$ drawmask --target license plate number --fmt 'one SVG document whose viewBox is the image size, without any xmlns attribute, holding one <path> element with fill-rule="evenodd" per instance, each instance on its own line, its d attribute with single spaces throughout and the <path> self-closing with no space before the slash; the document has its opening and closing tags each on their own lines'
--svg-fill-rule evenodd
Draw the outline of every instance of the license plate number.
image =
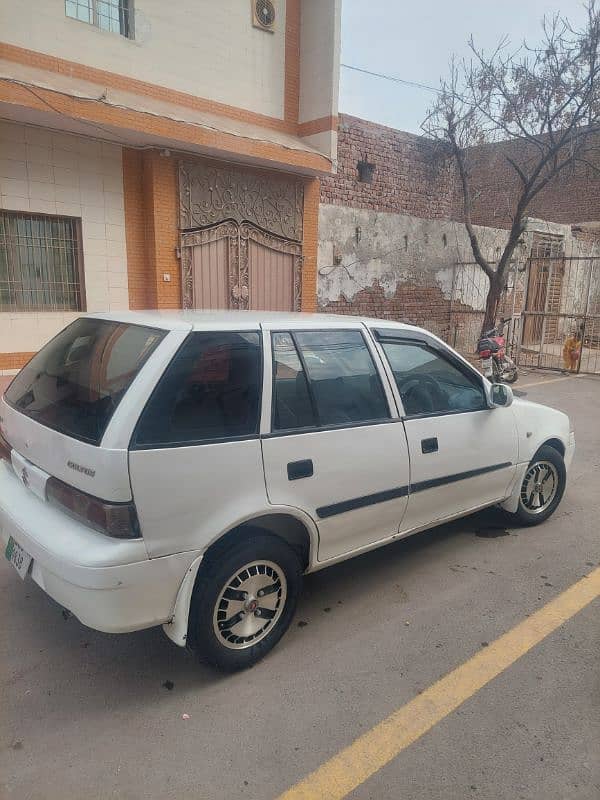
<svg viewBox="0 0 600 800">
<path fill-rule="evenodd" d="M 491 376 L 493 372 L 492 363 L 492 359 L 490 356 L 489 358 L 481 359 L 481 364 L 483 373 L 486 377 Z"/>
<path fill-rule="evenodd" d="M 24 579 L 28 571 L 32 558 L 11 536 L 8 541 L 5 552 L 6 557 L 9 561 L 16 569 L 21 578 Z"/>
</svg>

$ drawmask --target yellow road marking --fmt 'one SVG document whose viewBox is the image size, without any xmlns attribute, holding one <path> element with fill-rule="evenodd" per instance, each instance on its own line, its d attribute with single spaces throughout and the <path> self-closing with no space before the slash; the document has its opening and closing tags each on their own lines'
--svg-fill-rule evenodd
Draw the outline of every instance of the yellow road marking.
<svg viewBox="0 0 600 800">
<path fill-rule="evenodd" d="M 423 735 L 583 608 L 600 596 L 600 567 L 596 569 L 461 665 L 356 740 L 303 780 L 282 794 L 277 800 L 341 800 Z"/>
<path fill-rule="evenodd" d="M 552 383 L 562 381 L 569 380 L 573 378 L 577 378 L 582 377 L 582 374 L 571 374 L 573 375 L 564 376 L 557 378 L 546 380 L 544 380 L 526 384 L 521 384 L 515 387 L 517 389 Z"/>
</svg>

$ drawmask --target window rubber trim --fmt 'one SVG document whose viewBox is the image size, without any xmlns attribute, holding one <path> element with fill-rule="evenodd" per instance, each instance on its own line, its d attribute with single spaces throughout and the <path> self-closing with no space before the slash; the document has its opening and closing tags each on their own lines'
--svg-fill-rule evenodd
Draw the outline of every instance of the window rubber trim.
<svg viewBox="0 0 600 800">
<path fill-rule="evenodd" d="M 269 331 L 270 335 L 272 364 L 271 393 L 271 416 L 269 433 L 263 434 L 261 438 L 273 438 L 284 435 L 294 435 L 302 433 L 312 433 L 320 431 L 334 430 L 402 421 L 400 417 L 392 416 L 393 410 L 390 406 L 383 381 L 380 368 L 373 356 L 363 329 L 358 328 L 314 328 L 287 330 L 285 329 Z M 332 425 L 321 425 L 317 406 L 312 387 L 312 381 L 309 375 L 304 356 L 296 338 L 296 333 L 321 333 L 330 331 L 341 332 L 358 331 L 362 339 L 375 371 L 386 408 L 388 412 L 388 417 L 369 420 L 354 421 Z M 290 335 L 303 369 L 315 420 L 318 423 L 314 426 L 294 429 L 274 429 L 275 401 L 275 351 L 273 347 L 273 334 L 283 333 Z"/>
<path fill-rule="evenodd" d="M 401 332 L 389 329 L 369 329 L 380 346 L 395 383 L 404 411 L 404 405 L 398 384 L 397 384 L 390 360 L 383 346 L 386 343 L 397 343 L 417 346 L 430 351 L 446 360 L 461 373 L 478 385 L 484 396 L 484 402 L 481 407 L 470 409 L 450 409 L 446 411 L 422 412 L 415 414 L 404 414 L 401 419 L 408 420 L 445 416 L 464 413 L 474 413 L 490 409 L 485 400 L 485 388 L 483 376 L 473 368 L 465 364 L 448 349 L 432 340 L 427 335 L 412 331 L 403 336 Z"/>
<path fill-rule="evenodd" d="M 139 414 L 131 435 L 128 447 L 129 452 L 139 451 L 160 450 L 185 447 L 193 447 L 211 444 L 217 444 L 234 441 L 260 440 L 260 431 L 263 387 L 264 377 L 264 348 L 260 328 L 251 328 L 244 330 L 191 330 L 174 353 L 158 379 L 151 393 Z M 238 436 L 220 437 L 182 442 L 170 443 L 159 443 L 139 444 L 136 440 L 139 426 L 146 409 L 153 399 L 156 392 L 167 371 L 178 356 L 190 338 L 197 334 L 210 333 L 252 333 L 257 334 L 259 343 L 260 353 L 258 384 L 259 389 L 257 422 L 255 428 L 251 433 Z"/>
<path fill-rule="evenodd" d="M 325 426 L 321 427 L 307 427 L 277 430 L 262 434 L 260 439 L 269 439 L 293 435 L 323 433 L 331 431 L 344 430 L 356 428 L 387 424 L 395 424 L 403 422 L 403 419 L 399 417 L 392 418 L 369 420 L 358 422 L 351 422 Z"/>
</svg>

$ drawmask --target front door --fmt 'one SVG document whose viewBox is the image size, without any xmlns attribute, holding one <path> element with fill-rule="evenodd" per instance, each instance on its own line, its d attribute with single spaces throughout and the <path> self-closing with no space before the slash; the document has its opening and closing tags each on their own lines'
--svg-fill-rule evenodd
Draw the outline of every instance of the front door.
<svg viewBox="0 0 600 800">
<path fill-rule="evenodd" d="M 409 472 L 407 443 L 401 421 L 390 413 L 391 393 L 384 386 L 375 365 L 378 356 L 366 339 L 359 323 L 349 324 L 347 329 L 309 330 L 270 330 L 269 336 L 272 346 L 273 390 L 270 433 L 261 438 L 268 498 L 272 504 L 299 507 L 313 518 L 319 530 L 318 560 L 323 561 L 395 535 L 406 510 Z"/>
<path fill-rule="evenodd" d="M 491 504 L 505 498 L 516 468 L 518 442 L 514 415 L 510 408 L 488 408 L 481 378 L 443 347 L 431 347 L 424 341 L 411 341 L 386 331 L 380 338 L 380 344 L 392 370 L 404 408 L 404 425 L 408 442 L 411 466 L 409 503 L 401 528 L 403 532 L 430 525 L 447 518 L 460 515 L 478 507 Z"/>
<path fill-rule="evenodd" d="M 535 234 L 529 264 L 529 274 L 525 310 L 525 317 L 522 342 L 524 346 L 537 345 L 555 341 L 558 336 L 558 314 L 561 309 L 561 301 L 564 270 L 564 257 L 562 236 Z"/>
<path fill-rule="evenodd" d="M 265 232 L 248 222 L 239 224 L 231 219 L 200 230 L 182 234 L 183 290 L 183 305 L 187 308 L 226 309 L 244 309 L 282 311 L 300 310 L 301 296 L 301 244 Z"/>
</svg>

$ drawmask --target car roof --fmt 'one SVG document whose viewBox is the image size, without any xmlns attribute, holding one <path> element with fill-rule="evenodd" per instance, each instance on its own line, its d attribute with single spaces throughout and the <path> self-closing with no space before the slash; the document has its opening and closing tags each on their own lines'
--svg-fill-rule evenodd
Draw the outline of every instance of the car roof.
<svg viewBox="0 0 600 800">
<path fill-rule="evenodd" d="M 97 313 L 91 313 L 85 316 L 161 328 L 171 330 L 222 330 L 226 329 L 237 330 L 259 329 L 263 324 L 271 328 L 291 326 L 297 329 L 305 325 L 312 327 L 339 328 L 358 327 L 363 324 L 373 327 L 398 328 L 409 330 L 421 330 L 413 326 L 390 320 L 380 320 L 371 318 L 346 315 L 298 312 L 243 311 L 227 310 L 163 310 L 121 311 Z"/>
</svg>

